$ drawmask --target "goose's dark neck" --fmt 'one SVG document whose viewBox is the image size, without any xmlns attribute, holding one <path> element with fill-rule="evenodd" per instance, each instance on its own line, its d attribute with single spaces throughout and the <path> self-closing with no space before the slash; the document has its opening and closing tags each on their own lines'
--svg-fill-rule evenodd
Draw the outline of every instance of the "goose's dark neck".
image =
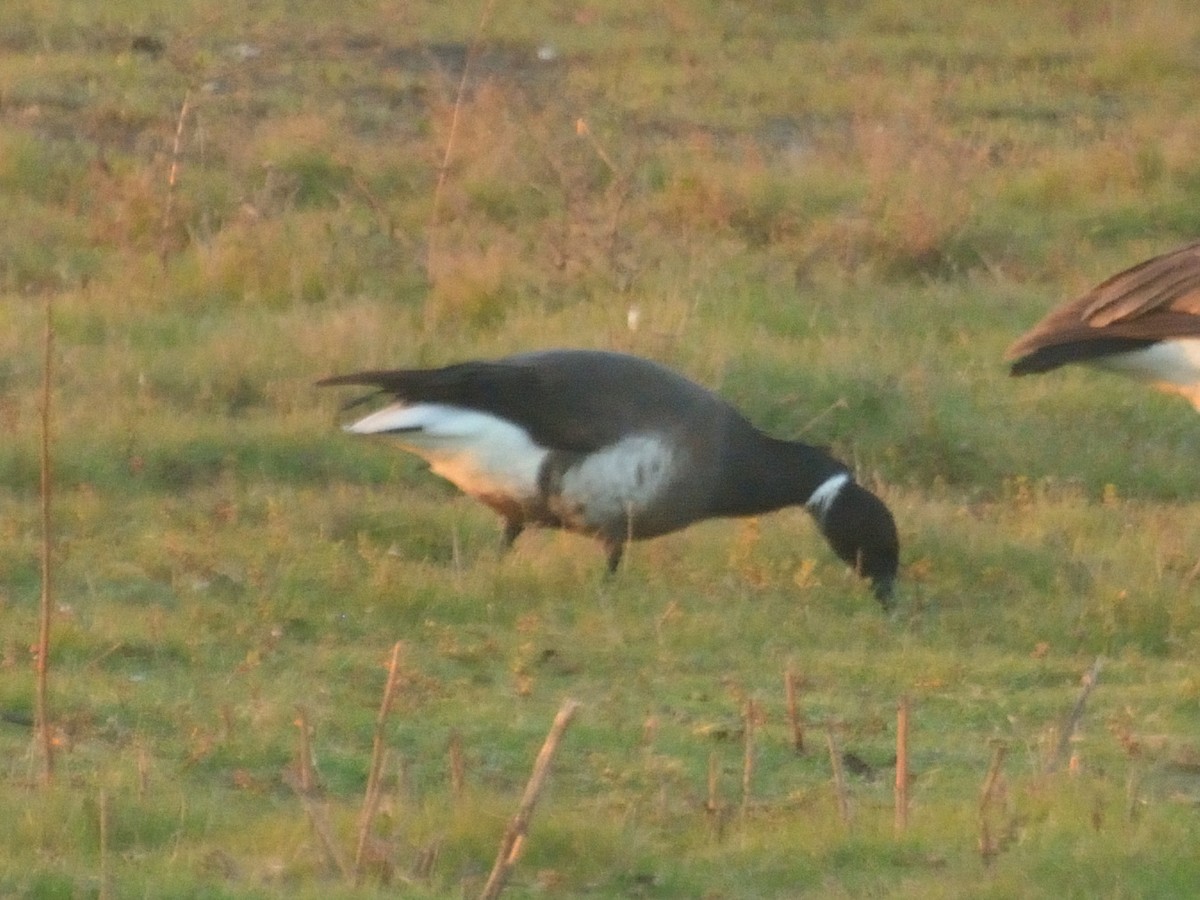
<svg viewBox="0 0 1200 900">
<path fill-rule="evenodd" d="M 817 489 L 832 477 L 847 472 L 846 467 L 821 449 L 803 443 L 776 439 L 754 429 L 747 423 L 730 435 L 723 464 L 723 479 L 714 501 L 713 515 L 728 516 L 751 515 L 770 512 L 786 506 L 806 504 Z"/>
</svg>

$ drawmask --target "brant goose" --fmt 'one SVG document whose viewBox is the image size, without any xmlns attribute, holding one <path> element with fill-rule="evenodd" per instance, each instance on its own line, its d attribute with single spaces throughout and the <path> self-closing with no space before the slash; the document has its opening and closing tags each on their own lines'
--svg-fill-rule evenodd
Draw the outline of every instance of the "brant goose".
<svg viewBox="0 0 1200 900">
<path fill-rule="evenodd" d="M 350 433 L 391 435 L 406 450 L 426 459 L 433 471 L 497 512 L 504 520 L 504 546 L 508 548 L 527 525 L 561 528 L 598 538 L 607 552 L 608 571 L 616 571 L 626 541 L 663 535 L 705 518 L 761 514 L 790 505 L 805 505 L 836 554 L 871 583 L 875 597 L 888 608 L 898 565 L 898 538 L 891 512 L 879 498 L 854 481 L 847 467 L 821 449 L 803 443 L 776 439 L 758 430 L 732 406 L 702 386 L 655 362 L 615 352 L 561 349 L 521 354 L 494 361 L 471 361 L 434 369 L 368 371 L 326 378 L 319 385 L 367 385 L 378 390 L 349 404 L 347 409 L 382 394 L 395 401 L 345 427 Z"/>
<path fill-rule="evenodd" d="M 1007 352 L 1013 376 L 1044 372 L 1069 363 L 1083 363 L 1145 380 L 1164 391 L 1184 395 L 1200 412 L 1200 241 L 1150 259 L 1113 276 L 1079 298 L 1055 310 L 1014 343 Z"/>
</svg>

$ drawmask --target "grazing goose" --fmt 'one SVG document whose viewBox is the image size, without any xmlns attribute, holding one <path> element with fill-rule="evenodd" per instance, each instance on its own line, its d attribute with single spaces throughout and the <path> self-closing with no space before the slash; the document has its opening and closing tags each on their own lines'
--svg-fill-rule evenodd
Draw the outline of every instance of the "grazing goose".
<svg viewBox="0 0 1200 900">
<path fill-rule="evenodd" d="M 1079 298 L 1053 311 L 1007 350 L 1013 376 L 1044 372 L 1069 363 L 1083 363 L 1145 380 L 1164 391 L 1184 395 L 1200 412 L 1200 241 L 1140 263 L 1109 278 Z"/>
<path fill-rule="evenodd" d="M 433 471 L 497 512 L 505 522 L 504 545 L 509 547 L 527 525 L 562 528 L 598 538 L 606 549 L 609 572 L 617 569 L 626 541 L 663 535 L 705 518 L 752 515 L 804 504 L 837 555 L 871 583 L 877 599 L 888 608 L 898 565 L 898 539 L 892 515 L 880 499 L 854 481 L 847 467 L 817 447 L 766 436 L 719 396 L 656 362 L 615 352 L 564 349 L 528 353 L 491 361 L 470 361 L 435 369 L 369 371 L 323 379 L 318 385 L 367 385 L 378 391 L 351 403 L 350 408 L 382 393 L 395 401 L 345 427 L 352 434 L 390 434 L 405 449 L 429 461 Z"/>
</svg>

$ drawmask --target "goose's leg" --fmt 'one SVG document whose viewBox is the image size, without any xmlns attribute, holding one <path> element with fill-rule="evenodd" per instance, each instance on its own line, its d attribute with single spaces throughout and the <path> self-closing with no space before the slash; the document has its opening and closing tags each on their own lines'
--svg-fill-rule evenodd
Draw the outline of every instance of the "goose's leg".
<svg viewBox="0 0 1200 900">
<path fill-rule="evenodd" d="M 524 529 L 525 525 L 523 520 L 515 518 L 506 518 L 501 545 L 501 554 L 505 553 L 511 549 L 515 541 Z"/>
<path fill-rule="evenodd" d="M 607 538 L 603 540 L 607 556 L 607 573 L 610 577 L 617 571 L 623 555 L 625 544 L 624 540 L 618 540 Z"/>
</svg>

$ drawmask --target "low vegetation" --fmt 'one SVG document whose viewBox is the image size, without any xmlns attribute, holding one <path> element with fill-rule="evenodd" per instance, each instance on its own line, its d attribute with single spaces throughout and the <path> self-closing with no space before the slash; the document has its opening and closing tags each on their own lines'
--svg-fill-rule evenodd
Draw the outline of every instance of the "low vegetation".
<svg viewBox="0 0 1200 900">
<path fill-rule="evenodd" d="M 1192 112 L 1200 20 L 1180 2 L 664 4 L 266 2 L 243 4 L 10 0 L 0 11 L 0 557 L 0 895 L 32 897 L 441 897 L 479 894 L 553 716 L 568 697 L 582 704 L 560 745 L 506 895 L 626 897 L 1165 897 L 1190 895 L 1200 880 L 1199 473 L 1196 416 L 1185 403 L 1100 374 L 1070 371 L 1012 382 L 1002 351 L 1049 307 L 1130 263 L 1200 234 L 1200 125 Z M 502 559 L 495 519 L 391 448 L 338 433 L 339 394 L 312 388 L 318 377 L 363 367 L 432 364 L 550 345 L 612 347 L 655 357 L 718 389 L 768 431 L 829 445 L 893 506 L 905 546 L 897 612 L 887 616 L 827 549 L 802 510 L 744 522 L 714 522 L 632 548 L 620 577 L 605 581 L 596 548 L 568 534 L 529 533 Z M 32 725 L 39 589 L 42 328 L 53 315 L 54 604 L 48 699 L 55 753 L 51 780 Z M 893 796 L 899 700 L 910 706 L 908 820 L 898 829 Z M 361 827 L 377 728 L 386 755 L 366 830 Z M 378 726 L 396 642 L 395 698 Z"/>
</svg>

